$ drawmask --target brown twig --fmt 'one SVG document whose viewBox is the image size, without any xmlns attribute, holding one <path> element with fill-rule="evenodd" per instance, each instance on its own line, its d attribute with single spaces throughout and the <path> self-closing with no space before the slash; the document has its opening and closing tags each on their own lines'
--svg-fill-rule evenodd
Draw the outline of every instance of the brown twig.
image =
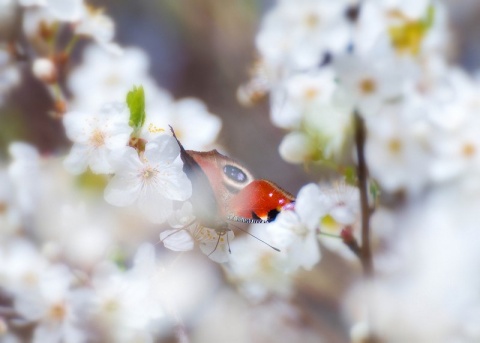
<svg viewBox="0 0 480 343">
<path fill-rule="evenodd" d="M 358 185 L 360 193 L 361 219 L 361 240 L 360 255 L 359 255 L 365 276 L 371 277 L 373 273 L 373 267 L 371 250 L 370 245 L 370 215 L 371 213 L 368 202 L 368 171 L 365 158 L 364 150 L 366 135 L 366 131 L 364 121 L 363 119 L 357 111 L 354 112 L 355 128 L 355 141 L 357 157 L 357 169 Z"/>
<path fill-rule="evenodd" d="M 0 306 L 0 318 L 15 318 L 19 317 L 18 313 L 11 307 L 9 306 Z"/>
</svg>

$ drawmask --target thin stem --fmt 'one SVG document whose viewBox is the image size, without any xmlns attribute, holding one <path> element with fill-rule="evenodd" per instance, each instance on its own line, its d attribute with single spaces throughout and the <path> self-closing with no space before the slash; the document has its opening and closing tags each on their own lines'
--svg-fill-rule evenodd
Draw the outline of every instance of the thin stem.
<svg viewBox="0 0 480 343">
<path fill-rule="evenodd" d="M 358 185 L 360 193 L 361 219 L 361 236 L 362 240 L 360 250 L 360 258 L 365 276 L 370 277 L 373 275 L 373 267 L 370 243 L 370 215 L 371 213 L 368 202 L 368 171 L 365 158 L 364 149 L 366 137 L 366 131 L 364 121 L 363 119 L 357 111 L 354 112 L 355 126 L 355 141 L 357 157 L 357 169 Z"/>
<path fill-rule="evenodd" d="M 64 53 L 68 56 L 69 56 L 79 40 L 80 36 L 75 34 L 72 37 L 68 43 L 64 50 Z"/>
</svg>

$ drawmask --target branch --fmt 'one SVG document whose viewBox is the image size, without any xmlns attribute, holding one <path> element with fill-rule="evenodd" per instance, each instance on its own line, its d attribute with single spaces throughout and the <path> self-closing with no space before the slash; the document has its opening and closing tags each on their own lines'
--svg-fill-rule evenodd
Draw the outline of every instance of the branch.
<svg viewBox="0 0 480 343">
<path fill-rule="evenodd" d="M 366 131 L 364 121 L 356 109 L 354 113 L 355 127 L 355 141 L 357 157 L 357 167 L 358 185 L 360 193 L 361 219 L 361 236 L 362 240 L 360 250 L 360 255 L 359 255 L 365 276 L 370 277 L 373 275 L 373 267 L 371 250 L 370 245 L 370 217 L 371 213 L 368 202 L 368 171 L 365 159 L 364 149 L 366 136 Z"/>
</svg>

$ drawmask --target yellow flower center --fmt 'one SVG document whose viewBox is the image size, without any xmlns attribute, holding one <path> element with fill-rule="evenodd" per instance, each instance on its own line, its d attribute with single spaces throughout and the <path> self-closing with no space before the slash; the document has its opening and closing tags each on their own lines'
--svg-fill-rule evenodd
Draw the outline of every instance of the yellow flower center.
<svg viewBox="0 0 480 343">
<path fill-rule="evenodd" d="M 462 153 L 464 157 L 469 158 L 470 158 L 475 155 L 476 151 L 476 147 L 471 143 L 466 143 L 462 148 Z"/>
<path fill-rule="evenodd" d="M 118 302 L 114 299 L 109 299 L 104 303 L 103 307 L 106 313 L 113 313 L 118 311 L 119 307 L 120 307 Z"/>
<path fill-rule="evenodd" d="M 146 180 L 153 178 L 154 176 L 158 174 L 158 172 L 155 168 L 149 167 L 145 169 L 144 168 L 143 174 L 143 178 Z"/>
<path fill-rule="evenodd" d="M 270 252 L 266 252 L 260 256 L 259 262 L 260 270 L 264 271 L 268 271 L 273 270 L 273 266 L 272 255 Z"/>
<path fill-rule="evenodd" d="M 389 151 L 393 154 L 399 154 L 402 150 L 403 147 L 402 144 L 401 140 L 397 138 L 392 138 L 388 143 L 388 147 Z"/>
<path fill-rule="evenodd" d="M 320 17 L 315 13 L 310 13 L 308 14 L 307 14 L 304 20 L 305 24 L 309 29 L 313 29 L 318 26 L 318 25 L 320 22 Z"/>
<path fill-rule="evenodd" d="M 361 80 L 359 84 L 359 87 L 361 91 L 364 95 L 370 95 L 376 91 L 377 87 L 375 80 L 371 78 L 366 78 L 362 80 Z"/>
<path fill-rule="evenodd" d="M 48 317 L 53 320 L 56 321 L 61 321 L 65 318 L 67 311 L 65 304 L 62 302 L 58 302 L 60 303 L 53 304 L 50 308 L 48 312 Z"/>
<path fill-rule="evenodd" d="M 97 148 L 103 146 L 105 143 L 105 134 L 101 131 L 97 129 L 96 129 L 90 137 L 90 141 L 93 146 Z"/>
<path fill-rule="evenodd" d="M 166 130 L 162 128 L 157 126 L 152 123 L 150 123 L 148 127 L 148 131 L 151 133 L 160 133 L 165 131 Z"/>
<path fill-rule="evenodd" d="M 30 271 L 29 271 L 22 275 L 22 278 L 21 278 L 24 283 L 29 286 L 35 286 L 38 282 L 38 275 Z"/>
<path fill-rule="evenodd" d="M 317 96 L 319 92 L 318 93 L 318 89 L 312 87 L 305 89 L 304 96 L 305 100 L 310 101 L 314 100 Z"/>
<path fill-rule="evenodd" d="M 407 20 L 402 24 L 395 26 L 391 26 L 388 30 L 391 42 L 395 50 L 400 54 L 408 54 L 417 55 L 420 51 L 421 45 L 427 31 L 424 23 L 420 21 L 411 21 Z"/>
<path fill-rule="evenodd" d="M 322 231 L 331 233 L 335 233 L 340 230 L 338 229 L 341 227 L 332 216 L 328 214 L 323 217 L 320 222 L 322 230 Z"/>
</svg>

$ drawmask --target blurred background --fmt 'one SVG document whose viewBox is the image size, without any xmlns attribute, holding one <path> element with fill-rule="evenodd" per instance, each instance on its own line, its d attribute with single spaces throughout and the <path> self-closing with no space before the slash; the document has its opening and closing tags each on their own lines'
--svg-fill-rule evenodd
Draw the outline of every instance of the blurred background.
<svg viewBox="0 0 480 343">
<path fill-rule="evenodd" d="M 104 7 L 116 24 L 116 41 L 123 46 L 138 46 L 149 54 L 151 62 L 151 75 L 176 98 L 195 97 L 205 102 L 211 112 L 221 117 L 223 124 L 219 142 L 231 157 L 248 165 L 256 177 L 271 179 L 295 195 L 299 188 L 309 181 L 318 181 L 319 173 L 310 173 L 300 166 L 288 164 L 280 158 L 277 150 L 284 132 L 270 123 L 268 106 L 266 102 L 250 108 L 241 107 L 236 97 L 237 88 L 248 79 L 248 71 L 255 58 L 255 37 L 263 15 L 272 5 L 274 1 L 234 0 L 226 1 L 204 0 L 108 0 L 91 2 L 97 6 Z M 64 153 L 70 146 L 60 122 L 51 117 L 52 100 L 42 84 L 32 76 L 30 69 L 25 66 L 22 71 L 22 85 L 11 92 L 5 105 L 0 110 L 0 154 L 5 158 L 8 145 L 11 141 L 23 140 L 37 146 L 42 154 Z M 325 251 L 322 263 L 311 273 L 300 274 L 297 280 L 299 295 L 296 299 L 301 308 L 307 308 L 312 317 L 304 317 L 306 323 L 316 322 L 311 326 L 321 331 L 327 342 L 341 342 L 347 340 L 347 334 L 343 333 L 338 301 L 345 289 L 357 275 L 348 271 L 349 266 L 338 257 Z M 458 0 L 449 2 L 452 30 L 455 36 L 451 59 L 470 71 L 476 71 L 480 65 L 480 2 L 476 0 Z M 83 47 L 82 43 L 76 47 L 71 64 L 72 68 L 79 61 Z"/>
<path fill-rule="evenodd" d="M 262 16 L 272 5 L 274 1 L 234 0 L 220 3 L 213 0 L 140 0 L 136 1 L 122 0 L 91 1 L 96 6 L 105 8 L 106 13 L 112 17 L 116 25 L 116 41 L 123 46 L 138 46 L 149 54 L 151 61 L 151 74 L 161 86 L 170 91 L 175 98 L 196 97 L 204 101 L 211 112 L 221 117 L 223 121 L 219 142 L 228 151 L 230 156 L 249 166 L 256 177 L 271 179 L 294 193 L 311 178 L 300 166 L 290 165 L 280 159 L 277 149 L 283 134 L 280 129 L 271 125 L 268 114 L 268 106 L 266 102 L 250 108 L 242 107 L 236 99 L 236 89 L 248 79 L 248 71 L 255 58 L 255 38 Z M 69 146 L 59 122 L 50 118 L 47 113 L 52 107 L 51 101 L 41 83 L 33 78 L 28 68 L 23 68 L 23 85 L 13 91 L 8 102 L 0 111 L 0 151 L 4 156 L 9 142 L 16 140 L 24 140 L 34 144 L 43 154 L 66 150 Z M 480 2 L 473 0 L 448 1 L 455 44 L 451 58 L 471 72 L 480 66 L 480 24 L 477 19 L 480 14 Z M 79 60 L 82 52 L 82 43 L 74 51 L 72 66 Z"/>
</svg>

